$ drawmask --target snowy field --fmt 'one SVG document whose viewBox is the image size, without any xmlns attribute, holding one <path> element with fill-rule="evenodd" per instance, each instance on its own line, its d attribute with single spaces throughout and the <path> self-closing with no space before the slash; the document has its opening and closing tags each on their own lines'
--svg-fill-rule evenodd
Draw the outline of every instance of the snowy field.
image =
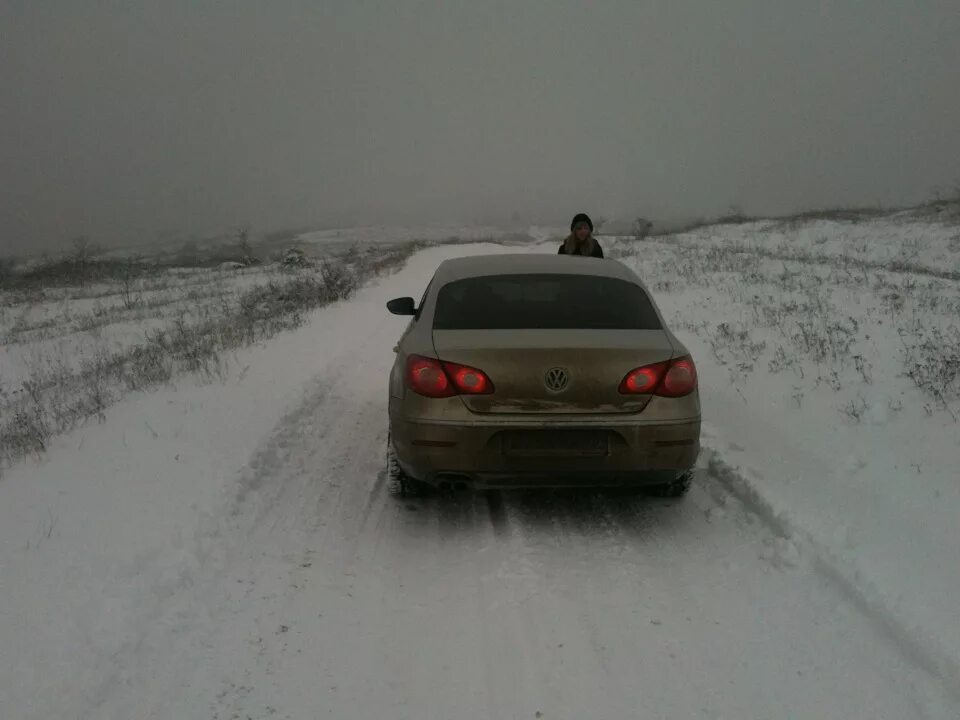
<svg viewBox="0 0 960 720">
<path fill-rule="evenodd" d="M 206 268 L 159 269 L 149 276 L 137 278 L 128 282 L 102 282 L 89 285 L 45 288 L 34 291 L 0 294 L 0 338 L 4 351 L 0 380 L 6 387 L 20 387 L 38 366 L 64 364 L 76 371 L 86 359 L 101 351 L 114 352 L 142 342 L 151 330 L 164 329 L 175 321 L 192 323 L 224 312 L 224 303 L 237 299 L 244 290 L 284 277 L 282 267 L 273 264 L 240 269 Z"/>
<path fill-rule="evenodd" d="M 882 614 L 895 614 L 940 661 L 941 670 L 960 682 L 960 625 L 954 600 L 960 593 L 958 511 L 960 507 L 960 277 L 960 228 L 893 218 L 853 224 L 821 222 L 786 230 L 779 224 L 715 227 L 639 245 L 629 241 L 618 243 L 615 250 L 645 278 L 700 363 L 707 444 L 715 450 L 716 471 L 735 470 L 745 489 L 757 494 L 783 527 L 808 533 Z"/>
<path fill-rule="evenodd" d="M 453 244 L 423 249 L 395 274 L 378 276 L 356 295 L 310 313 L 300 326 L 236 351 L 217 376 L 184 374 L 152 392 L 133 391 L 102 411 L 102 418 L 50 439 L 45 452 L 13 464 L 0 480 L 0 718 L 611 718 L 960 718 L 960 569 L 960 484 L 957 480 L 960 346 L 960 228 L 893 217 L 861 223 L 721 226 L 644 241 L 604 239 L 608 253 L 636 267 L 698 363 L 704 409 L 704 456 L 691 495 L 679 502 L 594 494 L 502 492 L 400 501 L 386 488 L 382 453 L 386 432 L 386 377 L 404 320 L 385 313 L 384 302 L 397 295 L 419 295 L 440 260 L 466 254 L 556 250 L 554 245 Z M 27 318 L 35 324 L 59 311 L 45 310 Z M 67 313 L 91 312 L 69 301 Z"/>
</svg>

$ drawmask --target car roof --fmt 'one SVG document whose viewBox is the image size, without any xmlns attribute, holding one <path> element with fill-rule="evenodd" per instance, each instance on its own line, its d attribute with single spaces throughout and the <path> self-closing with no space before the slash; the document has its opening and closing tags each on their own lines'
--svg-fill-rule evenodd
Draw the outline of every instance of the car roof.
<svg viewBox="0 0 960 720">
<path fill-rule="evenodd" d="M 541 253 L 505 253 L 461 257 L 442 261 L 435 274 L 435 279 L 441 284 L 474 277 L 508 274 L 573 274 L 620 279 L 636 284 L 642 284 L 635 272 L 617 260 Z"/>
</svg>

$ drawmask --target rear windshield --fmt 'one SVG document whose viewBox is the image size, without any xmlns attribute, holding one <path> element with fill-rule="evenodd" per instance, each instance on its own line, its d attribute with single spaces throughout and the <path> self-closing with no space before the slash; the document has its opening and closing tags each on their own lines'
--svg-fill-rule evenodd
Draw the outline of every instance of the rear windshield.
<svg viewBox="0 0 960 720">
<path fill-rule="evenodd" d="M 656 330 L 662 327 L 650 300 L 644 290 L 636 284 L 613 278 L 567 274 L 517 274 L 475 277 L 448 283 L 439 290 L 434 318 L 434 329 L 443 330 L 496 329 L 613 329 Z"/>
</svg>

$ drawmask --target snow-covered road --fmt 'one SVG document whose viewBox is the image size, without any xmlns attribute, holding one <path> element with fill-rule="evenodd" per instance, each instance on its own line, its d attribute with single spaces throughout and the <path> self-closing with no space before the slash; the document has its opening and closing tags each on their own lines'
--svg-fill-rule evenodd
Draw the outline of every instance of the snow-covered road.
<svg viewBox="0 0 960 720">
<path fill-rule="evenodd" d="M 449 255 L 514 251 L 496 245 L 425 250 L 400 271 L 343 304 L 321 311 L 304 329 L 244 355 L 236 382 L 134 398 L 110 413 L 105 424 L 80 430 L 52 450 L 48 460 L 15 468 L 0 483 L 4 573 L 0 581 L 0 718 L 206 718 L 498 718 L 872 718 L 957 718 L 957 702 L 869 615 L 859 611 L 806 547 L 785 538 L 702 469 L 690 495 L 682 501 L 659 501 L 597 493 L 493 493 L 409 500 L 393 497 L 383 475 L 386 376 L 404 320 L 386 314 L 384 301 L 399 294 L 419 295 L 437 262 Z M 93 518 L 93 493 L 124 493 L 122 501 Z M 24 519 L 58 497 L 48 528 Z M 102 475 L 108 448 L 115 477 Z M 58 647 L 51 622 L 65 640 Z M 146 536 L 156 547 L 136 547 Z"/>
</svg>

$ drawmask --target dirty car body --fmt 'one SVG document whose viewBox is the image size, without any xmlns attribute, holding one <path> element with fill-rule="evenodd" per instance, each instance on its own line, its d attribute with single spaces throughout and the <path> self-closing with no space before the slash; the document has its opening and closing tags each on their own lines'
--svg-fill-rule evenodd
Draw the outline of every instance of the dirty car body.
<svg viewBox="0 0 960 720">
<path fill-rule="evenodd" d="M 669 487 L 688 475 L 698 456 L 701 418 L 695 367 L 688 351 L 669 330 L 651 296 L 635 273 L 618 261 L 544 255 L 508 254 L 454 259 L 441 263 L 417 308 L 412 298 L 398 298 L 387 305 L 393 313 L 412 316 L 397 346 L 389 383 L 389 454 L 397 473 L 414 484 L 475 488 L 594 486 Z"/>
</svg>

